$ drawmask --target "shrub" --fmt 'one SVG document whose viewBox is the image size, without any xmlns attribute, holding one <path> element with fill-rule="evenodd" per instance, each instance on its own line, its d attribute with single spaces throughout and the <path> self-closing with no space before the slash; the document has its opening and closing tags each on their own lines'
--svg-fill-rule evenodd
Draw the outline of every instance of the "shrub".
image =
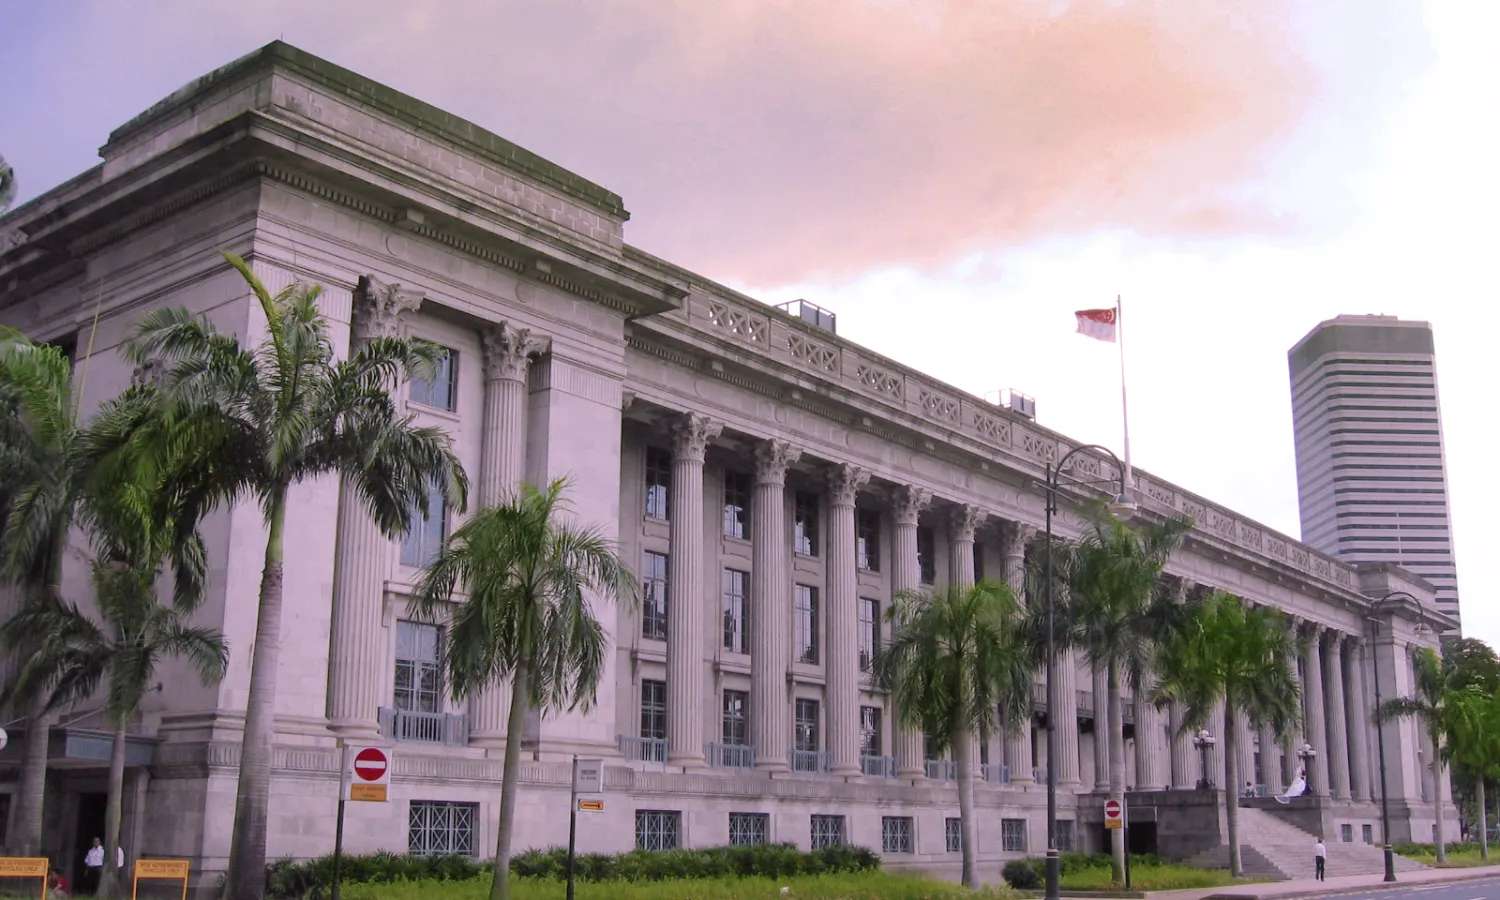
<svg viewBox="0 0 1500 900">
<path fill-rule="evenodd" d="M 385 883 L 420 880 L 447 881 L 467 880 L 490 868 L 469 856 L 455 855 L 438 856 L 404 855 L 382 851 L 374 854 L 343 856 L 341 863 L 341 879 L 348 883 Z M 306 898 L 316 900 L 326 896 L 332 883 L 333 858 L 329 855 L 304 861 L 280 860 L 267 866 L 267 895 L 276 898 Z"/>
<path fill-rule="evenodd" d="M 1036 889 L 1043 886 L 1044 871 L 1043 873 L 1044 860 L 1036 859 L 1020 859 L 1007 862 L 1003 868 L 1002 875 L 1007 884 L 1014 888 L 1021 889 Z"/>
</svg>

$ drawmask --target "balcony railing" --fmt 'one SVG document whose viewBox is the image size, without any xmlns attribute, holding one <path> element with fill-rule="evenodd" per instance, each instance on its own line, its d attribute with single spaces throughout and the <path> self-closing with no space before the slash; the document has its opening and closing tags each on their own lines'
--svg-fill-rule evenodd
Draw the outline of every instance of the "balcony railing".
<svg viewBox="0 0 1500 900">
<path fill-rule="evenodd" d="M 620 752 L 626 760 L 660 763 L 665 763 L 667 759 L 667 739 L 646 738 L 624 735 L 620 735 L 618 739 Z"/>
<path fill-rule="evenodd" d="M 937 759 L 939 760 L 927 760 L 925 766 L 926 778 L 933 780 L 951 781 L 956 779 L 958 769 L 956 760 Z"/>
<path fill-rule="evenodd" d="M 456 746 L 462 746 L 468 744 L 468 724 L 466 715 L 434 712 L 420 712 L 381 706 L 378 711 L 379 730 L 382 736 L 393 740 L 434 743 Z"/>
<path fill-rule="evenodd" d="M 990 783 L 1001 784 L 1009 784 L 1011 780 L 1009 766 L 1004 764 L 981 764 L 981 771 L 983 780 Z"/>
<path fill-rule="evenodd" d="M 896 777 L 897 765 L 895 758 L 890 756 L 872 755 L 861 755 L 861 768 L 864 775 L 868 776 L 890 778 Z"/>
<path fill-rule="evenodd" d="M 825 772 L 829 769 L 829 754 L 823 751 L 791 749 L 790 754 L 792 770 L 796 772 L 814 773 Z"/>
<path fill-rule="evenodd" d="M 754 755 L 753 746 L 710 742 L 705 745 L 705 754 L 709 766 L 723 768 L 754 768 Z"/>
</svg>

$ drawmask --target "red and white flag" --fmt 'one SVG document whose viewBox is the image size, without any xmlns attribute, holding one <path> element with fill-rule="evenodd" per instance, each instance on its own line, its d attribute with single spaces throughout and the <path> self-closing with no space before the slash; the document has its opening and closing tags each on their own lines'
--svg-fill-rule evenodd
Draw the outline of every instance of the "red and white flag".
<svg viewBox="0 0 1500 900">
<path fill-rule="evenodd" d="M 1116 308 L 1101 308 L 1075 311 L 1078 333 L 1104 341 L 1117 342 L 1118 313 Z"/>
</svg>

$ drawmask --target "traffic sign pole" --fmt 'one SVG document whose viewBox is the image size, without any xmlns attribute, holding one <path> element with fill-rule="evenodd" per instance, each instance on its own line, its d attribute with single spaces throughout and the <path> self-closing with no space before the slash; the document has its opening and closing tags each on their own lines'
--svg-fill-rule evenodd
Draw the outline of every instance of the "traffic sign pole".
<svg viewBox="0 0 1500 900">
<path fill-rule="evenodd" d="M 331 890 L 331 900 L 341 900 L 341 864 L 343 837 L 348 775 L 352 765 L 351 748 L 344 746 L 341 751 L 342 756 L 337 807 L 335 842 L 333 857 L 333 870 Z"/>
<path fill-rule="evenodd" d="M 575 753 L 572 758 L 572 777 L 570 781 L 570 805 L 569 840 L 567 862 L 566 900 L 575 900 L 575 859 L 577 808 L 578 757 Z"/>
</svg>

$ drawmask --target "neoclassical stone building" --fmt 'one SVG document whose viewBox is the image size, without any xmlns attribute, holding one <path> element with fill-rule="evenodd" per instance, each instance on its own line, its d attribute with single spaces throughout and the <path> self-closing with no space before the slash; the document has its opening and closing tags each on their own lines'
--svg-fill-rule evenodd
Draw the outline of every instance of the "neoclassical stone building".
<svg viewBox="0 0 1500 900">
<path fill-rule="evenodd" d="M 118 347 L 148 308 L 181 304 L 249 342 L 263 333 L 262 314 L 219 250 L 242 253 L 271 288 L 317 282 L 339 352 L 378 333 L 415 335 L 449 348 L 448 364 L 431 380 L 406 385 L 401 401 L 417 421 L 447 428 L 483 503 L 518 483 L 568 476 L 572 515 L 614 537 L 644 584 L 638 610 L 595 604 L 612 637 L 607 673 L 594 709 L 532 719 L 524 735 L 507 735 L 503 691 L 456 703 L 442 687 L 438 631 L 408 618 L 407 597 L 423 563 L 461 515 L 434 505 L 405 540 L 386 540 L 334 479 L 297 486 L 290 528 L 270 838 L 272 856 L 308 856 L 332 849 L 339 739 L 388 743 L 395 758 L 392 802 L 349 805 L 347 848 L 488 853 L 493 844 L 502 749 L 508 738 L 524 742 L 519 846 L 564 843 L 570 755 L 606 758 L 606 811 L 583 817 L 578 841 L 587 850 L 772 840 L 807 846 L 842 840 L 881 849 L 892 862 L 939 866 L 956 857 L 954 766 L 898 725 L 868 671 L 893 593 L 987 577 L 1018 585 L 1044 515 L 1039 475 L 1076 445 L 1025 416 L 964 393 L 835 336 L 830 317 L 776 310 L 626 244 L 622 198 L 470 123 L 278 42 L 191 83 L 109 134 L 98 166 L 0 218 L 0 321 L 72 349 L 84 410 L 119 391 L 133 376 Z M 1290 613 L 1301 636 L 1307 727 L 1281 740 L 1262 732 L 1244 744 L 1240 767 L 1263 793 L 1283 790 L 1309 744 L 1311 796 L 1264 817 L 1324 830 L 1337 845 L 1379 841 L 1376 732 L 1370 716 L 1376 674 L 1386 697 L 1410 691 L 1412 652 L 1452 625 L 1432 607 L 1432 586 L 1390 566 L 1351 567 L 1145 471 L 1133 486 L 1143 519 L 1186 516 L 1195 524 L 1162 589 L 1187 592 L 1217 588 Z M 1131 699 L 1119 723 L 1109 723 L 1100 678 L 1069 653 L 1051 690 L 1039 687 L 1033 717 L 980 742 L 979 856 L 990 861 L 1044 851 L 1044 767 L 1057 766 L 1065 844 L 1099 846 L 1104 765 L 1095 737 L 1117 727 L 1127 736 L 1134 840 L 1185 856 L 1218 844 L 1222 756 L 1196 750 L 1171 713 Z M 235 648 L 228 678 L 212 687 L 172 667 L 131 734 L 125 845 L 131 854 L 189 856 L 206 885 L 225 864 L 264 534 L 259 510 L 249 505 L 216 514 L 206 526 L 213 572 L 202 621 L 223 628 Z M 55 728 L 47 814 L 49 851 L 71 861 L 101 817 L 104 770 L 98 721 L 81 708 Z M 1433 825 L 1431 750 L 1408 721 L 1383 725 L 1394 838 L 1426 838 Z M 1087 489 L 1066 490 L 1056 530 L 1064 539 L 1079 535 Z M 1108 478 L 1110 463 L 1084 452 L 1069 469 L 1081 479 Z M 68 590 L 86 596 L 83 550 L 68 572 Z M 0 756 L 12 791 L 20 739 Z M 1046 759 L 1048 728 L 1057 729 L 1061 758 Z"/>
</svg>

